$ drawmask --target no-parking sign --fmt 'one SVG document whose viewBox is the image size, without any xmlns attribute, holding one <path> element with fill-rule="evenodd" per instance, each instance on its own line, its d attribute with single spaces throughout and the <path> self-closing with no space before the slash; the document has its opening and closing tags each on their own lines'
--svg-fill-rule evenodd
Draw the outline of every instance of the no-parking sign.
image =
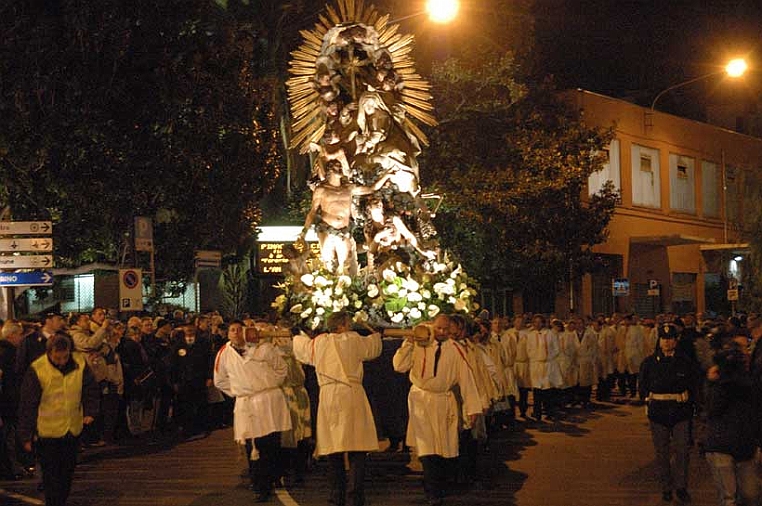
<svg viewBox="0 0 762 506">
<path fill-rule="evenodd" d="M 120 311 L 143 311 L 142 279 L 142 269 L 119 269 L 119 287 Z"/>
</svg>

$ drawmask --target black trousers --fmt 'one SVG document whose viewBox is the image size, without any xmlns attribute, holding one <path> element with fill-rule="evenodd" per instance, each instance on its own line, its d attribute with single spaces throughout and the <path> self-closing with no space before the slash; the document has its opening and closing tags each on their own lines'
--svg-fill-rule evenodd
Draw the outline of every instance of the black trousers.
<svg viewBox="0 0 762 506">
<path fill-rule="evenodd" d="M 364 491 L 364 480 L 366 456 L 366 452 L 347 452 L 349 467 L 348 472 L 345 468 L 344 463 L 344 453 L 337 453 L 329 454 L 328 458 L 330 465 L 330 495 L 329 502 L 337 506 L 364 506 L 365 502 Z"/>
<path fill-rule="evenodd" d="M 272 492 L 275 482 L 280 475 L 281 471 L 280 466 L 280 433 L 274 432 L 268 435 L 251 440 L 247 440 L 245 445 L 249 462 L 249 473 L 252 485 L 260 495 L 268 495 Z M 251 453 L 254 445 L 259 453 L 259 459 L 255 461 L 250 460 Z"/>
<path fill-rule="evenodd" d="M 448 460 L 441 456 L 437 455 L 426 455 L 419 458 L 423 468 L 423 482 L 425 495 L 428 500 L 438 500 L 444 498 L 444 490 L 447 477 Z"/>
<path fill-rule="evenodd" d="M 523 388 L 519 387 L 519 394 L 518 405 L 521 416 L 526 416 L 527 411 L 528 407 L 528 399 L 530 388 Z"/>
<path fill-rule="evenodd" d="M 77 452 L 79 447 L 79 438 L 68 434 L 61 438 L 40 438 L 37 443 L 37 451 L 42 470 L 44 490 L 46 506 L 64 506 L 69 495 L 76 465 Z"/>
</svg>

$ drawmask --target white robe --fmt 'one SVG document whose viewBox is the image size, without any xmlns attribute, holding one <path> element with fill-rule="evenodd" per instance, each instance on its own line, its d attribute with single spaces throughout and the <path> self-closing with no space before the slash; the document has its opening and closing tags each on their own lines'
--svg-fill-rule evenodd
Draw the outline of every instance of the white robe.
<svg viewBox="0 0 762 506">
<path fill-rule="evenodd" d="M 338 334 L 322 334 L 312 339 L 302 334 L 293 337 L 294 356 L 301 362 L 315 367 L 320 388 L 317 418 L 317 431 L 316 454 L 321 455 L 352 451 L 378 451 L 379 447 L 375 423 L 363 385 L 363 361 L 368 361 L 380 356 L 382 349 L 381 335 L 377 333 L 364 337 L 352 331 Z"/>
<path fill-rule="evenodd" d="M 290 430 L 292 426 L 290 413 L 281 387 L 287 375 L 287 365 L 271 343 L 261 343 L 254 347 L 247 347 L 243 356 L 229 344 L 222 347 L 216 356 L 214 372 L 214 383 L 216 387 L 231 397 L 235 397 L 234 418 L 234 440 L 242 445 L 248 439 L 258 438 L 272 433 Z M 256 448 L 251 456 L 254 461 L 257 457 Z"/>
<path fill-rule="evenodd" d="M 563 380 L 558 362 L 559 351 L 559 342 L 556 335 L 551 332 L 547 329 L 529 331 L 527 335 L 527 354 L 529 358 L 529 369 L 532 388 L 542 389 L 561 388 L 563 385 Z"/>
<path fill-rule="evenodd" d="M 529 366 L 529 359 L 527 351 L 527 337 L 528 331 L 522 329 L 521 331 L 512 328 L 507 331 L 516 337 L 516 351 L 514 367 L 514 371 L 518 388 L 532 388 Z"/>
<path fill-rule="evenodd" d="M 442 342 L 436 377 L 433 370 L 437 343 L 432 343 L 425 347 L 405 341 L 393 356 L 393 367 L 398 372 L 409 372 L 409 377 L 412 384 L 408 399 L 409 418 L 406 443 L 415 448 L 418 456 L 437 455 L 447 458 L 457 457 L 459 453 L 458 437 L 460 426 L 459 422 L 460 418 L 459 407 L 452 389 L 457 387 L 463 403 L 463 412 L 470 416 L 482 413 L 481 397 L 476 385 L 476 380 L 466 358 L 466 353 L 452 339 Z"/>
<path fill-rule="evenodd" d="M 579 343 L 577 350 L 578 384 L 583 387 L 591 386 L 596 383 L 597 379 L 596 365 L 598 361 L 598 350 L 599 336 L 600 332 L 595 331 L 591 326 L 584 330 L 582 339 Z"/>
<path fill-rule="evenodd" d="M 616 347 L 616 328 L 608 325 L 603 327 L 601 331 L 598 335 L 598 371 L 597 373 L 599 378 L 605 378 L 614 373 L 616 362 L 615 363 Z"/>
<path fill-rule="evenodd" d="M 565 388 L 576 386 L 578 379 L 577 354 L 577 350 L 579 346 L 579 340 L 575 331 L 565 331 L 558 335 L 560 352 L 558 357 L 558 361 Z"/>
<path fill-rule="evenodd" d="M 506 396 L 518 397 L 518 387 L 517 376 L 515 371 L 515 367 L 517 356 L 517 351 L 518 331 L 513 332 L 507 330 L 502 333 L 499 343 L 503 350 L 504 368 L 504 392 Z"/>
</svg>

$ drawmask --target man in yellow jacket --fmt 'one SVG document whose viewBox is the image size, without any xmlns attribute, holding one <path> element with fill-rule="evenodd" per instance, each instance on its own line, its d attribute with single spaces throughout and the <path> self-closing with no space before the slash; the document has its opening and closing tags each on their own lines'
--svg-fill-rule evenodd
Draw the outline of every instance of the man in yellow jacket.
<svg viewBox="0 0 762 506">
<path fill-rule="evenodd" d="M 84 426 L 93 422 L 99 408 L 99 388 L 82 354 L 73 351 L 72 341 L 66 334 L 57 333 L 47 341 L 46 354 L 33 361 L 23 380 L 19 413 L 18 435 L 28 453 L 32 448 L 32 441 L 35 434 L 37 438 L 36 447 L 42 469 L 46 506 L 64 506 L 70 491 L 75 466 L 80 434 Z"/>
</svg>

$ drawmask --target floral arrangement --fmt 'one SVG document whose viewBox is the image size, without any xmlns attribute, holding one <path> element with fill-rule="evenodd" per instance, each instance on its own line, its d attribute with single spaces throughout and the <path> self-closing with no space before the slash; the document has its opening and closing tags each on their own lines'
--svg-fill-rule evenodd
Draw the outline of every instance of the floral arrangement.
<svg viewBox="0 0 762 506">
<path fill-rule="evenodd" d="M 393 327 L 410 327 L 422 321 L 433 319 L 437 314 L 454 312 L 469 313 L 478 309 L 478 304 L 474 300 L 476 293 L 474 281 L 468 277 L 460 265 L 452 262 L 430 262 L 427 269 L 412 269 L 401 261 L 387 263 L 371 274 L 361 274 L 355 277 L 334 274 L 323 268 L 301 276 L 298 280 L 291 277 L 277 287 L 285 292 L 276 298 L 272 305 L 281 315 L 288 318 L 295 324 L 314 330 L 324 327 L 326 319 L 334 312 L 345 310 L 355 314 L 355 321 Z"/>
</svg>

